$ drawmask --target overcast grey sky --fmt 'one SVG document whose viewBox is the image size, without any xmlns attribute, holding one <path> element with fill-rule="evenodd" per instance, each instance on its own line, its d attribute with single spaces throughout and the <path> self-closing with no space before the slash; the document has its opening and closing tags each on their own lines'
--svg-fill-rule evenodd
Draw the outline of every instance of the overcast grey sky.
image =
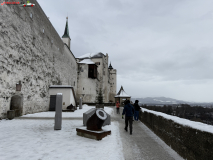
<svg viewBox="0 0 213 160">
<path fill-rule="evenodd" d="M 112 65 L 117 71 L 117 92 L 122 84 L 125 90 L 131 97 L 154 97 L 163 96 L 182 100 L 198 102 L 213 102 L 213 20 L 213 0 L 121 0 L 62 0 L 58 1 L 52 0 L 38 0 L 39 3 L 61 37 L 63 35 L 67 16 L 69 17 L 69 29 L 71 40 L 71 49 L 75 56 L 77 57 L 87 53 L 101 52 L 105 54 L 108 53 Z"/>
</svg>

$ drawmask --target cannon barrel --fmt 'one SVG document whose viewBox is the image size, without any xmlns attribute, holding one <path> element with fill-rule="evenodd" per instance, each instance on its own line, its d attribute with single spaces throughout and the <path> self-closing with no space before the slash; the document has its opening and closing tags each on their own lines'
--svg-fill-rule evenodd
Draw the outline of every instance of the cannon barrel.
<svg viewBox="0 0 213 160">
<path fill-rule="evenodd" d="M 105 111 L 101 109 L 97 109 L 95 113 L 88 119 L 86 126 L 87 126 L 87 130 L 101 131 L 102 129 L 103 124 L 106 119 L 107 119 L 107 115 Z"/>
</svg>

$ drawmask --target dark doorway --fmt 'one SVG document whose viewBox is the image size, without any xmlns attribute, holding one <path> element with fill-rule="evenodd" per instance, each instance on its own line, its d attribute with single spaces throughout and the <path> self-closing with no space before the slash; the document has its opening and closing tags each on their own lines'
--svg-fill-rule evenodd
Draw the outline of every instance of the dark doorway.
<svg viewBox="0 0 213 160">
<path fill-rule="evenodd" d="M 19 95 L 14 95 L 13 97 L 12 95 L 10 106 L 10 110 L 15 110 L 15 116 L 17 116 L 15 117 L 22 116 L 23 110 L 23 96 Z"/>
<path fill-rule="evenodd" d="M 56 95 L 50 95 L 50 102 L 49 111 L 55 111 L 56 105 Z"/>
</svg>

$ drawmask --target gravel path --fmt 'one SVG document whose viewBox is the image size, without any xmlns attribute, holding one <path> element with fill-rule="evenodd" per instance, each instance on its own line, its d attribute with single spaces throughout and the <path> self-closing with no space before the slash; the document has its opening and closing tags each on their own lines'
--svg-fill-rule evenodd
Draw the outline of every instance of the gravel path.
<svg viewBox="0 0 213 160">
<path fill-rule="evenodd" d="M 139 121 L 134 121 L 133 124 L 133 132 L 131 136 L 129 132 L 130 131 L 126 132 L 124 129 L 125 125 L 125 121 L 121 118 L 121 114 L 116 114 L 116 110 L 114 108 L 114 114 L 112 117 L 112 121 L 117 121 L 119 122 L 119 126 L 120 134 L 123 146 L 123 149 L 125 160 L 183 160 L 183 158 L 181 157 L 157 136 L 147 127 L 141 122 Z M 122 110 L 123 110 L 121 107 L 120 113 Z"/>
</svg>

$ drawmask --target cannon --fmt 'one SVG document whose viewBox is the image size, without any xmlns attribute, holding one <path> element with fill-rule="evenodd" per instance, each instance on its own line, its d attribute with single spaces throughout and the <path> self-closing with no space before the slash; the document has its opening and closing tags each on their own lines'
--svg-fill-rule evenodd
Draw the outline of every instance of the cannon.
<svg viewBox="0 0 213 160">
<path fill-rule="evenodd" d="M 83 125 L 86 126 L 88 119 L 95 113 L 97 109 L 95 108 L 91 108 L 91 109 L 84 113 L 83 114 Z M 111 123 L 111 117 L 107 112 L 106 115 L 107 113 L 107 118 L 104 122 L 103 126 L 108 125 L 112 124 Z M 100 109 L 104 110 L 105 109 L 99 108 Z"/>
<path fill-rule="evenodd" d="M 103 127 L 104 122 L 107 118 L 107 115 L 105 111 L 101 109 L 97 109 L 95 113 L 88 119 L 86 126 L 87 126 L 87 130 L 100 131 L 102 130 L 102 125 Z"/>
<path fill-rule="evenodd" d="M 77 134 L 78 135 L 84 137 L 93 139 L 100 140 L 106 136 L 111 134 L 111 130 L 103 130 L 102 127 L 105 121 L 107 120 L 108 116 L 106 112 L 102 109 L 95 109 L 95 111 L 88 119 L 86 123 L 86 127 L 76 128 Z M 89 114 L 91 112 L 90 110 Z"/>
</svg>

